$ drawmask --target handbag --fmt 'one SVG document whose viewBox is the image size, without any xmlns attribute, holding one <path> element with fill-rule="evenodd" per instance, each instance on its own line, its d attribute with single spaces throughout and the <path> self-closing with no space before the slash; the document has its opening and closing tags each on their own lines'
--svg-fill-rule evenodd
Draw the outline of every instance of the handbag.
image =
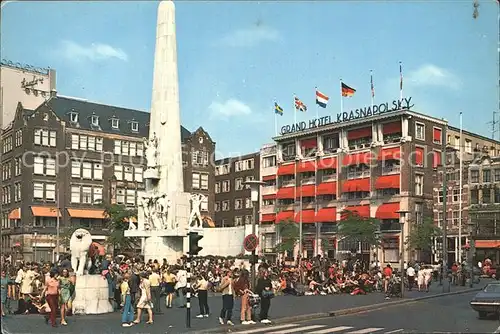
<svg viewBox="0 0 500 334">
<path fill-rule="evenodd" d="M 263 290 L 262 293 L 262 297 L 267 299 L 271 299 L 275 297 L 275 295 L 273 291 L 271 290 Z"/>
</svg>

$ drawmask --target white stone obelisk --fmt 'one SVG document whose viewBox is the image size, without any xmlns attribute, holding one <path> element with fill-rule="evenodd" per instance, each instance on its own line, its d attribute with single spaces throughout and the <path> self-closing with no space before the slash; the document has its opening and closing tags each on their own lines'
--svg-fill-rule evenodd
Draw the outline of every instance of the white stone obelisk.
<svg viewBox="0 0 500 334">
<path fill-rule="evenodd" d="M 125 232 L 125 236 L 143 238 L 142 252 L 146 260 L 166 258 L 170 263 L 174 263 L 183 253 L 183 242 L 187 233 L 190 208 L 190 194 L 184 192 L 183 183 L 182 151 L 180 129 L 180 115 L 175 22 L 175 9 L 173 1 L 161 1 L 158 8 L 151 109 L 149 129 L 149 138 L 146 143 L 146 152 L 147 168 L 144 174 L 146 192 L 140 195 L 138 211 L 138 224 Z"/>
</svg>

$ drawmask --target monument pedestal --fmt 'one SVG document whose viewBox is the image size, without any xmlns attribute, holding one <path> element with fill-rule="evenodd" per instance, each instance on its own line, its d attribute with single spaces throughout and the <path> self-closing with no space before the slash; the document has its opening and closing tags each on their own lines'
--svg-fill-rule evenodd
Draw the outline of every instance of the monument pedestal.
<svg viewBox="0 0 500 334">
<path fill-rule="evenodd" d="M 175 264 L 177 260 L 182 257 L 183 253 L 183 243 L 184 237 L 167 236 L 163 236 L 160 234 L 155 235 L 154 232 L 152 235 L 146 238 L 144 242 L 143 253 L 146 262 L 150 260 L 158 260 L 160 264 L 163 258 L 167 259 L 169 264 Z"/>
<path fill-rule="evenodd" d="M 113 307 L 109 301 L 108 282 L 102 275 L 84 275 L 76 277 L 75 294 L 75 298 L 72 304 L 72 308 L 73 314 L 101 314 L 113 312 Z"/>
</svg>

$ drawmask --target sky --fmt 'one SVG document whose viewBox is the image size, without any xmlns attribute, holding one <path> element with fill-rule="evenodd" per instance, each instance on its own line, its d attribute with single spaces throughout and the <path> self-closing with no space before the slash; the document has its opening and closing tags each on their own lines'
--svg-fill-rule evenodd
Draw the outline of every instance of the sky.
<svg viewBox="0 0 500 334">
<path fill-rule="evenodd" d="M 375 104 L 399 98 L 399 60 L 403 70 L 403 95 L 412 97 L 415 110 L 435 117 L 447 119 L 452 125 L 459 127 L 459 111 L 463 112 L 464 129 L 490 137 L 492 113 L 498 110 L 499 99 L 498 40 L 499 34 L 497 1 L 491 0 L 480 1 L 478 19 L 472 19 L 473 1 L 320 1 L 314 2 L 176 1 L 176 20 L 181 119 L 182 124 L 193 132 L 201 125 L 216 143 L 218 158 L 257 151 L 263 144 L 272 142 L 276 127 L 320 116 L 335 115 L 341 110 L 339 79 L 357 90 L 354 96 L 343 100 L 343 111 L 371 105 L 370 70 L 374 70 Z M 151 104 L 157 1 L 29 2 L 8 2 L 1 10 L 1 58 L 36 66 L 57 69 L 57 94 L 82 98 L 101 103 L 148 111 Z M 331 98 L 326 109 L 315 108 L 315 86 Z M 309 107 L 307 112 L 294 114 L 293 103 L 294 93 Z M 275 99 L 284 110 L 284 115 L 275 118 L 273 107 Z"/>
</svg>

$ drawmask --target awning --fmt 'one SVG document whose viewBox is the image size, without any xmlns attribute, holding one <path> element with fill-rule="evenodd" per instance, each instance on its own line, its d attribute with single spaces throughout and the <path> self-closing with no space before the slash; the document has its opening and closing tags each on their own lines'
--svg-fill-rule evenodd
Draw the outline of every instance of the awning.
<svg viewBox="0 0 500 334">
<path fill-rule="evenodd" d="M 382 149 L 379 151 L 378 160 L 386 161 L 389 160 L 400 160 L 401 158 L 401 151 L 399 145 L 398 147 L 388 148 Z"/>
<path fill-rule="evenodd" d="M 372 137 L 372 128 L 371 126 L 363 128 L 357 129 L 356 129 L 348 131 L 348 132 L 347 136 L 348 140 L 353 140 L 363 138 Z"/>
<path fill-rule="evenodd" d="M 390 134 L 401 133 L 402 131 L 401 121 L 399 120 L 398 121 L 387 123 L 385 123 L 382 125 L 383 129 L 383 134 Z"/>
<path fill-rule="evenodd" d="M 263 195 L 262 198 L 264 200 L 269 200 L 276 199 L 277 195 L 275 194 L 266 194 L 268 195 Z"/>
<path fill-rule="evenodd" d="M 285 187 L 278 189 L 276 196 L 277 199 L 294 199 L 295 192 L 295 188 L 293 187 Z"/>
<path fill-rule="evenodd" d="M 368 165 L 370 165 L 372 158 L 373 160 L 373 155 L 371 151 L 367 151 L 365 152 L 357 153 L 353 154 L 345 155 L 342 161 L 342 162 L 344 166 L 357 165 L 363 164 Z"/>
<path fill-rule="evenodd" d="M 319 160 L 317 168 L 319 169 L 317 170 L 328 169 L 337 169 L 337 157 L 327 157 L 329 158 L 324 158 Z"/>
<path fill-rule="evenodd" d="M 355 206 L 347 207 L 343 210 L 345 211 L 349 211 L 354 213 L 360 216 L 360 217 L 369 218 L 370 216 L 370 206 L 368 205 L 364 205 L 362 206 Z M 341 218 L 341 219 L 345 219 L 346 217 L 346 215 L 342 213 Z"/>
<path fill-rule="evenodd" d="M 399 174 L 395 174 L 393 175 L 389 175 L 381 176 L 376 179 L 375 185 L 375 189 L 379 190 L 382 189 L 399 189 L 400 187 L 400 176 Z"/>
<path fill-rule="evenodd" d="M 299 223 L 301 220 L 302 218 L 302 223 L 314 223 L 316 219 L 315 218 L 315 210 L 313 209 L 309 209 L 311 210 L 303 210 L 298 212 L 295 216 L 295 222 Z"/>
<path fill-rule="evenodd" d="M 276 174 L 272 174 L 274 175 L 269 175 L 263 176 L 262 180 L 264 181 L 268 181 L 276 179 Z"/>
<path fill-rule="evenodd" d="M 316 161 L 314 160 L 311 160 L 307 161 L 300 161 L 297 165 L 297 172 L 315 172 L 316 168 Z"/>
<path fill-rule="evenodd" d="M 436 143 L 441 143 L 442 139 L 442 129 L 440 128 L 434 128 L 433 131 L 433 142 Z"/>
<path fill-rule="evenodd" d="M 500 240 L 476 240 L 475 243 L 475 247 L 478 248 L 500 248 Z"/>
<path fill-rule="evenodd" d="M 397 203 L 385 203 L 379 206 L 377 209 L 375 217 L 379 219 L 399 219 L 399 213 L 396 212 L 399 211 L 400 207 L 400 202 L 395 202 Z"/>
<path fill-rule="evenodd" d="M 299 198 L 302 196 L 303 197 L 314 197 L 315 195 L 315 186 L 313 185 L 304 185 L 302 186 L 297 188 L 296 197 Z"/>
<path fill-rule="evenodd" d="M 326 183 L 321 183 L 317 188 L 317 195 L 333 195 L 337 193 L 337 182 L 324 182 Z"/>
<path fill-rule="evenodd" d="M 276 219 L 276 214 L 272 213 L 274 214 L 262 214 L 261 221 L 262 222 L 274 222 Z"/>
<path fill-rule="evenodd" d="M 34 217 L 56 217 L 58 216 L 61 217 L 61 213 L 60 212 L 57 208 L 53 207 L 48 207 L 32 206 L 31 209 Z"/>
<path fill-rule="evenodd" d="M 337 212 L 335 207 L 331 208 L 323 208 L 319 210 L 316 214 L 316 222 L 334 222 L 337 220 L 336 217 Z"/>
<path fill-rule="evenodd" d="M 307 149 L 316 148 L 317 146 L 317 139 L 315 136 L 314 138 L 310 138 L 301 140 L 300 142 L 300 146 L 303 148 Z"/>
<path fill-rule="evenodd" d="M 102 209 L 67 209 L 68 212 L 71 218 L 79 218 L 98 219 L 105 219 L 106 217 L 105 211 Z"/>
<path fill-rule="evenodd" d="M 294 211 L 280 211 L 276 216 L 276 223 L 281 223 L 279 222 L 286 221 L 284 222 L 291 220 L 293 221 L 294 217 Z"/>
<path fill-rule="evenodd" d="M 279 166 L 278 168 L 277 175 L 294 175 L 295 173 L 295 164 L 293 163 L 289 164 L 287 164 Z"/>
<path fill-rule="evenodd" d="M 365 178 L 361 179 L 356 179 L 348 180 L 344 181 L 343 185 L 342 186 L 342 192 L 358 192 L 362 191 L 366 192 L 370 192 L 370 178 Z"/>
<path fill-rule="evenodd" d="M 16 208 L 9 212 L 8 219 L 10 220 L 14 220 L 21 219 L 21 210 L 20 208 Z"/>
<path fill-rule="evenodd" d="M 433 151 L 433 168 L 438 168 L 436 167 L 441 166 L 441 152 L 435 151 Z"/>
</svg>

